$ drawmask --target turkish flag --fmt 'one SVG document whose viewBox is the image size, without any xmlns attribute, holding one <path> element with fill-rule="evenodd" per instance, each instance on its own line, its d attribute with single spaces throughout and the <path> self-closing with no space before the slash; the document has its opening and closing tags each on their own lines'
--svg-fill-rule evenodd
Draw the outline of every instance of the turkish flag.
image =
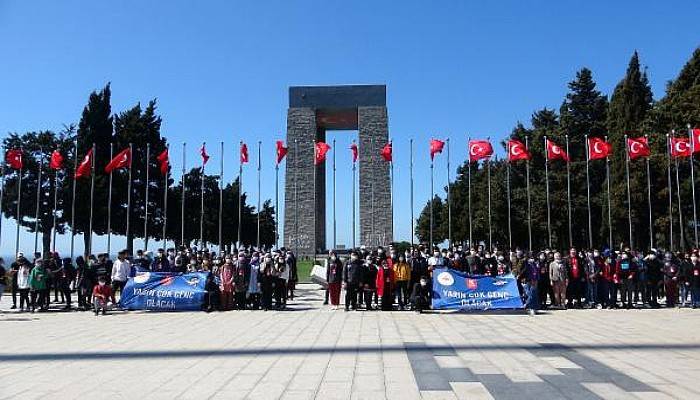
<svg viewBox="0 0 700 400">
<path fill-rule="evenodd" d="M 560 159 L 569 162 L 569 157 L 567 153 L 560 146 L 556 144 L 552 141 L 546 138 L 546 144 L 547 160 L 553 160 Z"/>
<path fill-rule="evenodd" d="M 112 173 L 115 169 L 119 169 L 127 167 L 130 167 L 131 163 L 131 148 L 126 148 L 119 153 L 106 165 L 105 170 L 106 173 Z"/>
<path fill-rule="evenodd" d="M 630 160 L 634 160 L 638 158 L 646 157 L 650 156 L 650 150 L 647 137 L 639 137 L 637 138 L 628 138 L 627 143 L 628 153 Z"/>
<path fill-rule="evenodd" d="M 276 143 L 276 149 L 277 157 L 276 161 L 278 165 L 283 159 L 284 159 L 288 152 L 288 148 L 284 146 L 284 142 L 281 140 L 277 140 Z"/>
<path fill-rule="evenodd" d="M 352 159 L 353 163 L 357 161 L 358 157 L 358 147 L 356 143 L 352 143 L 350 147 L 352 154 Z"/>
<path fill-rule="evenodd" d="M 91 147 L 86 154 L 82 162 L 78 166 L 75 172 L 74 179 L 88 177 L 91 175 L 92 159 L 93 155 L 92 148 Z"/>
<path fill-rule="evenodd" d="M 677 138 L 672 136 L 670 139 L 671 149 L 671 155 L 676 158 L 687 157 L 691 156 L 691 146 L 690 139 L 686 137 L 681 137 Z"/>
<path fill-rule="evenodd" d="M 59 150 L 54 150 L 51 155 L 50 161 L 49 165 L 51 169 L 55 170 L 59 170 L 63 168 L 64 157 L 62 155 Z"/>
<path fill-rule="evenodd" d="M 589 137 L 588 140 L 588 150 L 589 160 L 593 160 L 602 159 L 608 157 L 612 152 L 612 145 L 604 140 L 600 138 L 594 137 Z"/>
<path fill-rule="evenodd" d="M 508 157 L 509 162 L 521 160 L 531 160 L 531 155 L 525 144 L 517 140 L 511 139 L 507 141 Z"/>
<path fill-rule="evenodd" d="M 240 145 L 240 164 L 244 164 L 249 162 L 249 157 L 247 144 L 242 142 Z"/>
<path fill-rule="evenodd" d="M 470 162 L 474 162 L 486 158 L 490 157 L 493 153 L 493 149 L 489 141 L 485 140 L 470 140 L 468 144 Z"/>
<path fill-rule="evenodd" d="M 159 164 L 159 168 L 160 170 L 163 175 L 167 175 L 169 166 L 169 155 L 167 147 L 162 153 L 157 156 L 157 160 Z"/>
<path fill-rule="evenodd" d="M 332 148 L 326 143 L 324 142 L 316 142 L 315 145 L 315 165 L 318 165 L 322 163 L 326 160 L 326 156 L 327 152 Z"/>
<path fill-rule="evenodd" d="M 23 169 L 22 150 L 20 149 L 9 149 L 6 154 L 6 161 L 12 169 Z"/>
<path fill-rule="evenodd" d="M 692 147 L 693 153 L 695 153 L 700 152 L 700 129 L 696 128 L 692 129 L 690 133 L 691 133 L 693 148 Z"/>
<path fill-rule="evenodd" d="M 436 139 L 431 139 L 430 144 L 430 154 L 431 160 L 433 160 L 435 155 L 436 154 L 441 153 L 444 147 L 445 143 L 446 142 Z"/>
<path fill-rule="evenodd" d="M 393 143 L 389 142 L 382 148 L 381 153 L 380 153 L 383 159 L 388 162 L 392 162 L 393 155 L 392 152 L 392 144 Z"/>
<path fill-rule="evenodd" d="M 204 167 L 208 161 L 210 157 L 207 153 L 205 144 L 204 143 L 200 149 L 200 153 L 202 160 L 202 164 Z"/>
</svg>

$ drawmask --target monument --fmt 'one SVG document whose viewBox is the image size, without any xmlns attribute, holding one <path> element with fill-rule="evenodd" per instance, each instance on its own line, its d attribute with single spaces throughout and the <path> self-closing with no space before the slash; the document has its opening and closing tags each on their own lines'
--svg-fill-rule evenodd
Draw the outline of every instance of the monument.
<svg viewBox="0 0 700 400">
<path fill-rule="evenodd" d="M 289 106 L 287 118 L 287 143 L 289 150 L 286 163 L 284 237 L 284 245 L 302 255 L 312 255 L 326 250 L 326 206 L 325 163 L 315 166 L 315 141 L 326 141 L 326 130 L 358 130 L 359 198 L 359 240 L 356 244 L 369 246 L 386 245 L 393 241 L 393 228 L 389 164 L 380 157 L 380 150 L 388 141 L 388 123 L 385 85 L 344 85 L 340 86 L 298 86 L 289 88 Z M 352 221 L 339 221 L 338 229 L 352 230 Z M 339 196 L 352 196 L 351 187 L 345 186 L 337 192 Z M 330 151 L 351 151 L 341 147 Z"/>
</svg>

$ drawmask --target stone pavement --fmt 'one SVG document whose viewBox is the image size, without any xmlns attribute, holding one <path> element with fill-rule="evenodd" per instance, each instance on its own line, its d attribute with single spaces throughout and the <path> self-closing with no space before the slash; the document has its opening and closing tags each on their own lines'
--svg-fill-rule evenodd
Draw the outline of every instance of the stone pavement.
<svg viewBox="0 0 700 400">
<path fill-rule="evenodd" d="M 26 314 L 0 311 L 0 399 L 49 398 L 172 399 L 431 399 L 597 399 L 700 399 L 700 310 L 683 309 L 639 310 L 585 310 L 555 311 L 532 317 L 521 313 L 477 314 L 418 314 L 411 312 L 336 312 L 320 305 L 323 292 L 308 284 L 288 311 L 276 312 L 179 313 L 117 312 L 102 318 L 88 312 Z M 11 300 L 6 295 L 0 304 L 1 310 L 8 310 Z"/>
</svg>

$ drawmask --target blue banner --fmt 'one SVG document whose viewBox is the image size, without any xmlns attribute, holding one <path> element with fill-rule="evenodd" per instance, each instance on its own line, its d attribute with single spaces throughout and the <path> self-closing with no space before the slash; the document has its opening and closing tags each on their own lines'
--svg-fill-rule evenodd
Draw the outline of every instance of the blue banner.
<svg viewBox="0 0 700 400">
<path fill-rule="evenodd" d="M 494 277 L 481 275 L 472 275 L 449 269 L 434 269 L 433 274 L 433 290 L 432 309 L 480 310 L 505 309 L 520 309 L 524 307 L 518 291 L 516 279 L 511 275 Z"/>
<path fill-rule="evenodd" d="M 201 310 L 205 299 L 206 289 L 205 291 L 206 280 L 209 273 L 199 272 L 183 274 L 160 272 L 137 272 L 135 277 L 129 278 L 124 289 L 119 303 L 122 308 L 132 310 L 182 311 Z"/>
</svg>

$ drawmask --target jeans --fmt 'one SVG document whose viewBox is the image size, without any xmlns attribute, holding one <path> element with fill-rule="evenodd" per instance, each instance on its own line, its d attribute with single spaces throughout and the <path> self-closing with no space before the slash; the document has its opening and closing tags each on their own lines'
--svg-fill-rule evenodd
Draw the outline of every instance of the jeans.
<svg viewBox="0 0 700 400">
<path fill-rule="evenodd" d="M 395 292 L 400 309 L 403 308 L 409 301 L 409 281 L 396 281 L 396 287 Z"/>
<path fill-rule="evenodd" d="M 539 297 L 537 284 L 526 283 L 523 284 L 523 288 L 526 300 L 525 307 L 531 310 L 535 310 L 539 309 Z"/>
<path fill-rule="evenodd" d="M 594 306 L 598 301 L 598 286 L 597 282 L 591 281 L 589 281 L 587 285 L 587 290 L 586 299 L 587 301 L 590 306 Z"/>
<path fill-rule="evenodd" d="M 357 307 L 358 289 L 358 285 L 356 284 L 347 283 L 345 290 L 345 309 L 348 310 L 352 305 L 352 309 L 356 309 Z"/>
<path fill-rule="evenodd" d="M 685 283 L 681 283 L 680 286 L 680 298 L 679 302 L 681 306 L 685 306 L 688 301 L 688 297 L 690 293 L 690 286 Z"/>
<path fill-rule="evenodd" d="M 4 293 L 5 289 L 6 286 L 4 284 L 0 284 L 0 302 L 2 298 Z"/>
<path fill-rule="evenodd" d="M 691 294 L 692 306 L 695 307 L 700 307 L 700 287 L 692 287 L 691 290 Z"/>
<path fill-rule="evenodd" d="M 621 291 L 622 303 L 627 307 L 631 307 L 633 302 L 633 297 L 636 286 L 634 281 L 631 279 L 622 279 L 622 286 Z"/>
</svg>

